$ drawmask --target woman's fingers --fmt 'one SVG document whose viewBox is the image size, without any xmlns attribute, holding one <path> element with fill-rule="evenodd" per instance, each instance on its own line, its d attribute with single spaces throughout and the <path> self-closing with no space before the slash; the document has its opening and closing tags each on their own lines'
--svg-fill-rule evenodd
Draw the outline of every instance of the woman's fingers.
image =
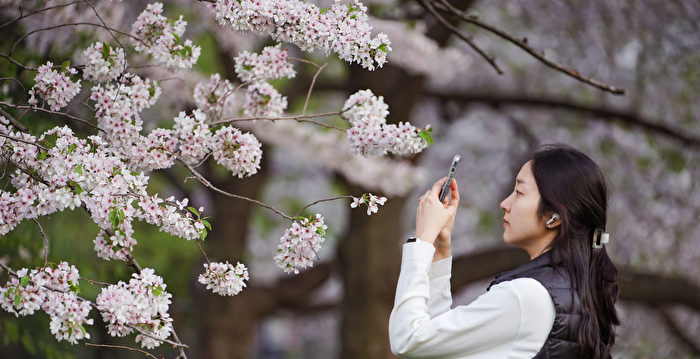
<svg viewBox="0 0 700 359">
<path fill-rule="evenodd" d="M 436 198 L 439 197 L 439 194 L 446 181 L 446 178 L 448 177 L 443 177 L 434 183 L 434 184 L 430 191 L 431 193 L 432 191 L 431 196 L 434 195 Z"/>
<path fill-rule="evenodd" d="M 450 204 L 452 204 L 457 205 L 459 201 L 459 193 L 457 183 L 455 179 L 452 179 L 452 181 L 450 185 L 451 191 L 451 200 Z"/>
</svg>

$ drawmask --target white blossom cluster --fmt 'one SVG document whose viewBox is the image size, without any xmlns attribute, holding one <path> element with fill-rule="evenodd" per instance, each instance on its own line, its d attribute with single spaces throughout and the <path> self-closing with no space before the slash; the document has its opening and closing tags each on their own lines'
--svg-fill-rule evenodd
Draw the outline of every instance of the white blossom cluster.
<svg viewBox="0 0 700 359">
<path fill-rule="evenodd" d="M 49 61 L 45 64 L 40 66 L 34 80 L 35 84 L 29 91 L 30 98 L 27 102 L 33 106 L 37 106 L 38 102 L 37 95 L 43 99 L 44 104 L 48 105 L 51 111 L 57 111 L 67 105 L 80 91 L 80 83 L 71 81 L 70 76 L 78 73 L 74 68 L 68 67 L 59 72 L 53 69 L 53 63 Z"/>
<path fill-rule="evenodd" d="M 238 129 L 229 126 L 225 126 L 216 131 L 214 135 L 213 156 L 218 163 L 230 170 L 233 174 L 241 178 L 244 176 L 250 176 L 256 173 L 259 168 L 262 155 L 261 144 L 253 134 L 249 133 L 243 133 Z"/>
<path fill-rule="evenodd" d="M 172 295 L 165 290 L 167 286 L 163 281 L 162 277 L 155 275 L 154 270 L 149 268 L 145 268 L 139 273 L 134 273 L 128 284 L 121 281 L 116 284 L 103 288 L 96 300 L 96 305 L 107 325 L 108 333 L 112 336 L 122 337 L 132 333 L 135 327 L 150 335 L 137 334 L 135 342 L 140 342 L 142 347 L 149 349 L 155 348 L 161 344 L 163 339 L 167 339 L 173 331 L 172 320 L 168 312 L 171 301 Z"/>
<path fill-rule="evenodd" d="M 386 118 L 388 114 L 388 107 L 384 102 L 382 96 L 377 97 L 369 90 L 361 90 L 349 97 L 345 102 L 342 116 L 350 122 L 351 126 L 346 132 L 353 152 L 364 155 L 373 156 L 383 155 L 389 152 L 399 155 L 406 155 L 420 152 L 429 144 L 419 136 L 419 130 L 409 123 L 386 124 Z"/>
<path fill-rule="evenodd" d="M 232 96 L 235 90 L 234 86 L 226 79 L 222 80 L 220 74 L 216 73 L 210 76 L 209 82 L 199 82 L 195 87 L 193 95 L 196 104 L 199 109 L 206 113 L 207 117 L 213 120 L 217 120 L 224 116 L 225 109 L 231 106 Z"/>
<path fill-rule="evenodd" d="M 156 2 L 148 5 L 132 25 L 131 35 L 137 38 L 131 40 L 137 52 L 151 55 L 157 63 L 161 64 L 170 70 L 185 69 L 191 68 L 197 60 L 201 53 L 201 48 L 195 45 L 188 39 L 183 41 L 181 37 L 184 33 L 187 23 L 181 16 L 176 20 L 171 20 L 162 15 L 163 7 L 161 3 Z"/>
<path fill-rule="evenodd" d="M 195 109 L 190 117 L 182 110 L 174 120 L 173 133 L 180 141 L 178 151 L 182 159 L 187 163 L 193 165 L 201 161 L 211 150 L 214 146 L 212 134 L 206 122 L 207 117 L 200 109 Z"/>
<path fill-rule="evenodd" d="M 147 193 L 148 178 L 142 173 L 132 172 L 121 158 L 115 154 L 100 136 L 90 136 L 86 139 L 77 138 L 68 127 L 57 127 L 46 132 L 38 138 L 19 132 L 13 132 L 6 119 L 0 117 L 0 133 L 6 136 L 23 139 L 26 143 L 3 138 L 0 144 L 3 155 L 27 171 L 32 171 L 39 180 L 29 176 L 19 169 L 10 175 L 12 185 L 17 191 L 0 190 L 0 235 L 7 233 L 24 219 L 35 218 L 66 209 L 84 205 L 91 215 L 93 220 L 102 230 L 95 240 L 95 248 L 99 256 L 106 259 L 124 259 L 136 243 L 133 237 L 132 223 L 135 218 L 145 221 L 173 235 L 192 240 L 200 236 L 201 230 L 195 227 L 200 218 L 194 218 L 190 212 L 178 208 L 172 198 L 166 200 Z M 29 143 L 41 144 L 45 150 Z"/>
<path fill-rule="evenodd" d="M 287 98 L 283 96 L 271 85 L 265 82 L 259 82 L 249 85 L 247 89 L 248 91 L 244 108 L 244 115 L 251 117 L 280 117 L 287 107 Z"/>
<path fill-rule="evenodd" d="M 274 259 L 278 267 L 282 268 L 287 273 L 299 273 L 299 269 L 301 269 L 313 266 L 313 260 L 318 258 L 317 253 L 321 248 L 321 244 L 325 239 L 324 237 L 327 227 L 324 223 L 324 219 L 322 215 L 316 214 L 315 218 L 311 220 L 304 218 L 300 220 L 295 220 L 290 228 L 286 229 L 284 234 L 280 239 L 276 255 Z"/>
<path fill-rule="evenodd" d="M 359 197 L 353 197 L 353 201 L 350 206 L 352 208 L 356 208 L 361 205 L 365 204 L 368 206 L 367 213 L 368 216 L 372 214 L 378 212 L 378 206 L 386 203 L 387 197 L 377 196 L 370 193 L 367 193 L 358 198 Z"/>
<path fill-rule="evenodd" d="M 90 303 L 77 297 L 79 273 L 77 268 L 65 262 L 60 262 L 55 268 L 49 267 L 34 269 L 30 271 L 26 268 L 16 271 L 17 277 L 12 276 L 10 280 L 0 289 L 0 307 L 16 316 L 30 315 L 41 309 L 50 316 L 50 330 L 57 340 L 65 340 L 72 344 L 76 344 L 79 339 L 91 338 L 84 325 L 93 325 L 93 320 L 87 318 L 91 309 Z"/>
<path fill-rule="evenodd" d="M 253 82 L 286 77 L 287 78 L 293 78 L 296 74 L 291 64 L 287 60 L 287 51 L 281 49 L 281 43 L 274 46 L 268 46 L 264 48 L 260 54 L 244 51 L 234 58 L 235 64 L 235 70 L 239 78 L 244 82 Z"/>
<path fill-rule="evenodd" d="M 83 52 L 83 56 L 85 63 L 83 70 L 83 76 L 85 80 L 101 83 L 108 82 L 114 80 L 124 71 L 126 64 L 125 51 L 120 47 L 112 47 L 105 43 L 100 42 L 96 42 L 89 47 Z"/>
<path fill-rule="evenodd" d="M 387 54 L 391 49 L 391 42 L 385 34 L 381 33 L 371 39 L 371 27 L 368 23 L 367 7 L 356 0 L 349 4 L 345 4 L 337 0 L 327 9 L 319 9 L 316 5 L 296 0 L 219 0 L 211 6 L 219 23 L 223 26 L 227 24 L 240 31 L 253 31 L 271 35 L 273 39 L 295 44 L 305 51 L 312 51 L 317 48 L 323 49 L 326 53 L 334 52 L 342 59 L 350 63 L 355 62 L 370 70 L 384 66 Z"/>
<path fill-rule="evenodd" d="M 239 262 L 234 266 L 227 261 L 224 263 L 220 262 L 204 263 L 205 273 L 200 274 L 198 279 L 199 283 L 206 284 L 206 289 L 210 290 L 214 293 L 223 296 L 233 296 L 241 292 L 246 285 L 245 281 L 249 280 L 249 274 L 245 265 Z"/>
</svg>

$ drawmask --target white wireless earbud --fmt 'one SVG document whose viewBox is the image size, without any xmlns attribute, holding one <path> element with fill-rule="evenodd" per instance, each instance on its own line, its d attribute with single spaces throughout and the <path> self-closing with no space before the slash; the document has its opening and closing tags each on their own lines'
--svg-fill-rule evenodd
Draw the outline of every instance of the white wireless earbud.
<svg viewBox="0 0 700 359">
<path fill-rule="evenodd" d="M 546 221 L 546 227 L 549 229 L 552 223 L 553 222 L 559 219 L 559 215 L 556 213 L 554 213 L 550 219 Z"/>
</svg>

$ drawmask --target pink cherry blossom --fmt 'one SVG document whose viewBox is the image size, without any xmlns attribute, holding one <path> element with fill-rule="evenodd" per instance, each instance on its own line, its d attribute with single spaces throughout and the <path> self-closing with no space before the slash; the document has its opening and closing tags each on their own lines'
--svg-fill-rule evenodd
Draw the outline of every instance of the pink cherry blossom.
<svg viewBox="0 0 700 359">
<path fill-rule="evenodd" d="M 281 268 L 287 273 L 299 273 L 299 269 L 312 267 L 314 259 L 318 258 L 317 253 L 321 248 L 321 244 L 325 239 L 324 237 L 327 227 L 324 223 L 324 217 L 317 213 L 313 221 L 306 218 L 294 221 L 291 228 L 285 230 L 284 234 L 280 239 L 280 241 L 275 259 L 277 266 Z"/>
<path fill-rule="evenodd" d="M 200 274 L 198 281 L 203 284 L 206 284 L 206 289 L 210 290 L 214 293 L 224 296 L 232 296 L 238 294 L 246 285 L 245 281 L 249 280 L 249 276 L 248 271 L 245 265 L 239 262 L 234 266 L 227 261 L 224 263 L 220 262 L 204 263 L 205 273 Z"/>
</svg>

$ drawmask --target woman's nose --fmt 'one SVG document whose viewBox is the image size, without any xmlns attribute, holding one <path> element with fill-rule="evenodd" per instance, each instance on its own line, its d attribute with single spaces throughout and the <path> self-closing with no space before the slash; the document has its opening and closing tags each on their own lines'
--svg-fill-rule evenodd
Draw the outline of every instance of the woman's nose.
<svg viewBox="0 0 700 359">
<path fill-rule="evenodd" d="M 500 207 L 503 211 L 508 212 L 510 211 L 510 202 L 509 200 L 511 196 L 510 195 L 504 199 L 500 204 Z"/>
</svg>

